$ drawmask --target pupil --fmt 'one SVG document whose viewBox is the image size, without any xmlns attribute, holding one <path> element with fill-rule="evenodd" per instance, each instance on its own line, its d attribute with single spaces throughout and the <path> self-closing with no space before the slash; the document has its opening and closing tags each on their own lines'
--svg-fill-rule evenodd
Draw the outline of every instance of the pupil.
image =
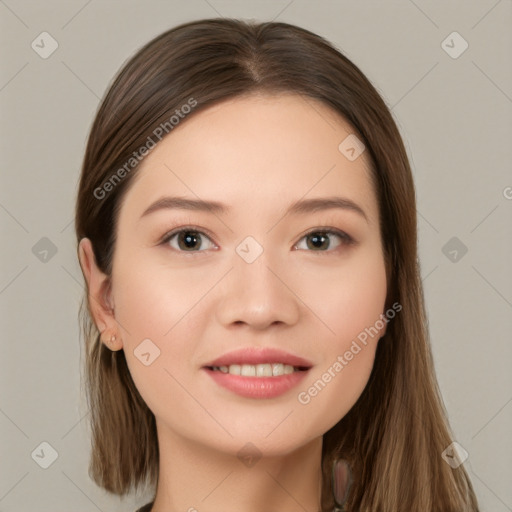
<svg viewBox="0 0 512 512">
<path fill-rule="evenodd" d="M 194 244 L 198 244 L 198 238 L 195 233 L 197 233 L 193 231 L 187 231 L 182 233 L 182 240 L 186 241 L 185 242 L 185 245 L 187 249 L 195 249 Z M 187 245 L 190 244 L 192 245 Z"/>
<path fill-rule="evenodd" d="M 311 236 L 310 240 L 311 239 L 313 247 L 316 248 L 320 248 L 323 242 L 328 241 L 327 237 L 326 237 L 322 234 L 316 234 Z"/>
</svg>

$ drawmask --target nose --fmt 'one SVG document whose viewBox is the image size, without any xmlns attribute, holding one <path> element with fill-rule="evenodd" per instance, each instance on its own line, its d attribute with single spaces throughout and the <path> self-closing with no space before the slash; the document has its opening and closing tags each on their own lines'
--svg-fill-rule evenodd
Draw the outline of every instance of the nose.
<svg viewBox="0 0 512 512">
<path fill-rule="evenodd" d="M 227 327 L 232 324 L 245 324 L 256 330 L 262 330 L 274 324 L 285 324 L 289 326 L 294 324 L 299 320 L 301 302 L 294 289 L 293 274 L 284 270 L 284 265 L 271 260 L 266 250 L 259 257 L 250 264 L 236 254 L 233 258 L 233 267 L 221 284 L 219 289 L 220 297 L 216 310 L 217 320 Z"/>
</svg>

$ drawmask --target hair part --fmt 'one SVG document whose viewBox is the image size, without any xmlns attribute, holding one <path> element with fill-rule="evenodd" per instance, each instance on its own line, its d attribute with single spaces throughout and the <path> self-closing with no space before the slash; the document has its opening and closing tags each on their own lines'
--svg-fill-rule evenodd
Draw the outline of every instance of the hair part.
<svg viewBox="0 0 512 512">
<path fill-rule="evenodd" d="M 350 411 L 324 435 L 322 455 L 323 476 L 322 509 L 329 512 L 334 507 L 331 485 L 332 460 L 342 456 L 352 465 L 354 481 L 347 504 L 348 510 L 373 511 L 442 510 L 446 512 L 473 512 L 478 510 L 475 494 L 463 465 L 453 470 L 440 455 L 453 440 L 434 371 L 417 252 L 415 189 L 409 162 L 399 131 L 384 101 L 359 68 L 323 38 L 307 30 L 281 22 L 254 23 L 230 19 L 209 19 L 182 24 L 156 37 L 137 52 L 118 73 L 100 105 L 90 132 L 82 166 L 76 208 L 75 228 L 78 242 L 84 237 L 91 239 L 98 268 L 111 277 L 119 210 L 127 190 L 136 180 L 137 164 L 127 170 L 126 165 L 162 124 L 167 123 L 174 113 L 193 98 L 197 105 L 180 123 L 210 105 L 243 95 L 293 93 L 320 101 L 345 119 L 364 143 L 380 213 L 380 230 L 386 264 L 388 289 L 386 307 L 397 301 L 403 309 L 388 325 L 385 337 L 378 343 L 373 370 L 364 391 Z M 86 349 L 84 380 L 91 414 L 92 452 L 89 473 L 92 479 L 105 490 L 122 496 L 136 486 L 157 484 L 159 459 L 155 418 L 134 386 L 123 351 L 111 352 L 101 342 L 99 333 L 93 322 L 86 292 L 80 313 Z M 105 186 L 116 172 L 124 177 Z M 97 190 L 109 191 L 99 200 Z M 125 166 L 126 174 L 117 172 Z"/>
</svg>

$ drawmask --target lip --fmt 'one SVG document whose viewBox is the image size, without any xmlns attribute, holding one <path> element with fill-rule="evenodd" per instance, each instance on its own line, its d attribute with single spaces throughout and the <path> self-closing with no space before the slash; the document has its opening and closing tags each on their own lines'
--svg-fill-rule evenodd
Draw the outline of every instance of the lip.
<svg viewBox="0 0 512 512">
<path fill-rule="evenodd" d="M 299 384 L 309 373 L 309 369 L 279 376 L 267 377 L 252 377 L 227 374 L 220 371 L 215 371 L 207 367 L 203 367 L 202 371 L 206 372 L 217 384 L 226 389 L 243 397 L 250 398 L 264 399 L 273 398 L 283 394 Z"/>
<path fill-rule="evenodd" d="M 281 363 L 297 367 L 308 369 L 314 366 L 310 361 L 282 350 L 269 347 L 257 348 L 259 347 L 248 347 L 229 352 L 210 362 L 202 367 L 205 368 L 216 366 L 228 366 L 232 364 L 248 364 L 252 365 L 274 363 Z M 276 379 L 276 377 L 271 378 Z"/>
<path fill-rule="evenodd" d="M 201 370 L 205 372 L 220 386 L 242 397 L 264 399 L 280 396 L 299 384 L 308 374 L 313 364 L 308 360 L 282 350 L 269 347 L 248 347 L 229 352 L 203 366 Z M 265 377 L 246 376 L 227 374 L 220 371 L 215 371 L 210 367 L 228 366 L 235 364 L 248 364 L 253 365 L 271 363 L 280 363 L 293 366 L 301 370 L 279 376 Z"/>
</svg>

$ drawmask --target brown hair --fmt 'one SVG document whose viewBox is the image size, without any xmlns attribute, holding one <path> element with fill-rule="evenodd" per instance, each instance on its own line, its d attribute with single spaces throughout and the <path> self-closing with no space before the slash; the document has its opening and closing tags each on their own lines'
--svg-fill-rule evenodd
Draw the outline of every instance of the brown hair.
<svg viewBox="0 0 512 512">
<path fill-rule="evenodd" d="M 76 208 L 76 231 L 78 243 L 85 236 L 91 240 L 98 266 L 106 275 L 111 275 L 117 216 L 123 196 L 136 176 L 136 161 L 130 170 L 125 165 L 155 134 L 155 128 L 167 123 L 176 110 L 194 99 L 193 115 L 205 107 L 233 97 L 255 93 L 294 93 L 321 101 L 343 117 L 366 146 L 379 207 L 388 281 L 387 307 L 396 301 L 403 309 L 389 324 L 384 338 L 378 344 L 373 370 L 363 393 L 348 414 L 324 435 L 322 509 L 331 511 L 333 504 L 330 475 L 333 458 L 344 457 L 353 467 L 354 481 L 347 504 L 350 511 L 413 511 L 474 512 L 479 509 L 471 483 L 463 465 L 453 470 L 440 455 L 453 440 L 434 372 L 417 253 L 415 191 L 410 166 L 400 134 L 388 108 L 371 83 L 356 66 L 324 39 L 306 30 L 284 23 L 252 23 L 229 19 L 212 19 L 185 23 L 158 36 L 143 47 L 124 65 L 101 103 L 89 135 L 82 168 Z M 85 371 L 86 391 L 91 414 L 92 450 L 89 474 L 98 485 L 120 496 L 145 483 L 157 485 L 159 456 L 154 416 L 139 394 L 131 378 L 123 351 L 110 352 L 101 341 L 86 296 L 80 310 L 86 348 Z M 111 186 L 104 186 L 123 165 L 126 172 Z"/>
</svg>

